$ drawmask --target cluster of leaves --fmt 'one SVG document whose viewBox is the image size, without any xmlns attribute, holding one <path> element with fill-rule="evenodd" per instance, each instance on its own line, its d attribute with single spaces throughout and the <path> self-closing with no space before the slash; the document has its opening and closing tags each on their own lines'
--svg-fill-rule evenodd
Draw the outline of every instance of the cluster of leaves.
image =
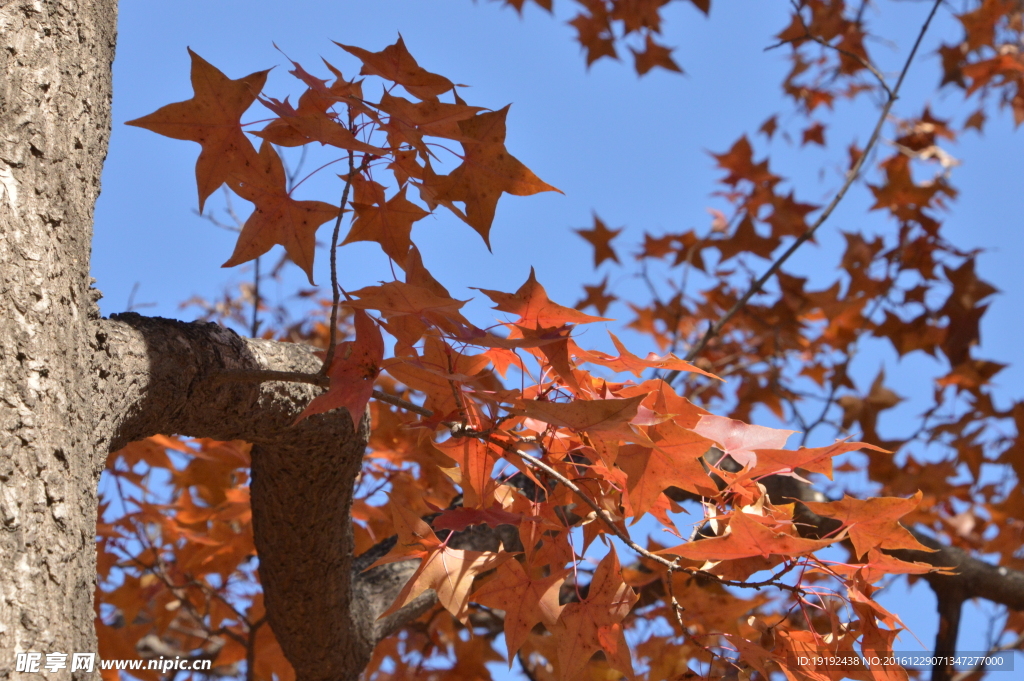
<svg viewBox="0 0 1024 681">
<path fill-rule="evenodd" d="M 374 241 L 404 271 L 402 278 L 346 293 L 351 339 L 334 347 L 334 320 L 281 329 L 275 336 L 323 347 L 330 386 L 302 416 L 345 407 L 356 421 L 369 409 L 372 433 L 352 514 L 359 554 L 395 535 L 398 543 L 379 563 L 417 559 L 420 565 L 391 610 L 434 588 L 440 604 L 378 645 L 365 677 L 490 678 L 486 663 L 502 659 L 491 643 L 503 632 L 508 656 L 536 679 L 685 678 L 696 664 L 709 676 L 782 672 L 790 679 L 907 678 L 901 668 L 798 668 L 793 659 L 809 652 L 889 651 L 903 624 L 872 597 L 885 575 L 926 573 L 928 566 L 894 559 L 887 551 L 922 548 L 899 522 L 915 522 L 1016 568 L 1024 497 L 1013 486 L 982 481 L 983 463 L 1020 465 L 1020 445 L 996 426 L 1006 418 L 1024 426 L 1024 406 L 996 409 L 988 385 L 1002 365 L 973 357 L 980 320 L 994 289 L 975 275 L 973 258 L 942 238 L 940 214 L 954 195 L 947 144 L 968 127 L 981 129 L 983 112 L 957 127 L 929 112 L 895 121 L 894 153 L 876 161 L 872 208 L 889 214 L 899 229 L 873 239 L 849 232 L 834 286 L 808 291 L 805 278 L 778 268 L 770 286 L 748 301 L 746 273 L 764 268 L 784 245 L 812 234 L 819 206 L 799 202 L 746 136 L 714 159 L 725 174 L 710 228 L 646 237 L 636 260 L 656 297 L 631 303 L 633 330 L 649 335 L 666 355 L 637 356 L 612 335 L 617 355 L 578 346 L 576 326 L 599 321 L 616 299 L 603 280 L 574 309 L 552 302 L 533 274 L 515 293 L 480 289 L 508 319 L 503 328 L 479 328 L 462 315 L 463 304 L 429 273 L 411 239 L 412 225 L 440 207 L 456 215 L 487 241 L 499 197 L 552 190 L 504 148 L 506 109 L 491 111 L 464 103 L 450 80 L 419 67 L 401 40 L 378 53 L 341 45 L 386 86 L 377 102 L 328 62 L 334 80 L 321 80 L 294 63 L 292 73 L 306 88 L 295 105 L 260 94 L 267 72 L 232 81 L 193 53 L 193 97 L 131 123 L 203 146 L 196 168 L 200 207 L 222 184 L 255 207 L 226 266 L 250 261 L 279 244 L 312 281 L 315 232 L 333 219 L 332 258 L 342 217 L 352 212 L 347 242 Z M 248 507 L 246 445 L 160 437 L 110 455 L 100 545 L 99 633 L 104 657 L 132 657 L 132 651 L 211 657 L 221 674 L 287 680 L 294 676 L 264 619 Z M 778 35 L 794 65 L 782 88 L 806 122 L 802 143 L 826 143 L 821 111 L 859 97 L 894 96 L 866 53 L 863 18 L 840 3 L 814 0 L 795 6 L 792 23 Z M 943 81 L 1010 105 L 1020 122 L 1022 58 L 1006 46 L 1019 39 L 1021 16 L 1014 3 L 987 0 L 960 18 L 967 32 L 953 59 L 943 47 Z M 848 370 L 858 348 L 874 339 L 888 341 L 900 356 L 919 350 L 949 363 L 919 428 L 910 437 L 882 440 L 877 415 L 900 402 L 880 372 L 868 391 L 859 390 Z M 614 41 L 637 34 L 648 46 L 636 69 L 678 68 L 654 41 L 663 2 L 587 1 L 575 24 L 590 61 L 615 54 Z M 828 536 L 806 537 L 794 520 L 795 504 L 769 497 L 760 481 L 769 476 L 831 475 L 837 455 L 847 471 L 863 467 L 881 498 L 808 503 L 809 510 L 840 523 Z M 277 148 L 314 144 L 343 151 L 342 206 L 293 199 Z M 785 450 L 791 432 L 746 424 L 759 407 L 801 427 L 804 443 L 820 428 L 847 435 L 855 426 L 866 441 Z M 595 216 L 593 229 L 579 231 L 595 248 L 595 267 L 621 262 L 610 242 L 618 235 Z M 504 542 L 497 552 L 456 548 L 459 534 L 472 526 L 491 528 Z M 239 119 L 258 100 L 275 115 L 253 134 L 263 140 L 257 151 Z M 630 530 L 642 518 L 674 536 L 674 546 L 633 541 Z M 912 448 L 952 451 L 944 463 L 928 465 Z M 817 553 L 836 543 L 848 549 L 846 560 L 826 560 Z M 866 162 L 865 148 L 849 147 L 853 174 Z M 454 168 L 445 174 L 449 141 L 462 145 Z M 631 548 L 636 557 L 623 566 L 615 546 Z M 778 125 L 772 116 L 760 130 L 771 141 Z M 677 526 L 682 501 L 690 527 Z M 1006 629 L 1020 631 L 1024 621 L 1011 617 Z M 688 293 L 687 279 L 708 284 Z M 714 338 L 705 329 L 726 320 Z"/>
</svg>

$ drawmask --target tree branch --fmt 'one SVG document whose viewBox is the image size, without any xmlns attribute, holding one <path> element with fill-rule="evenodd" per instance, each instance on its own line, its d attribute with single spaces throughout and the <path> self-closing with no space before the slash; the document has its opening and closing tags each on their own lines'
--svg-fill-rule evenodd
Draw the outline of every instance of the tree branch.
<svg viewBox="0 0 1024 681">
<path fill-rule="evenodd" d="M 752 297 L 762 290 L 763 286 L 802 245 L 812 238 L 819 227 L 826 222 L 858 177 L 865 162 L 877 142 L 884 124 L 892 107 L 896 101 L 906 75 L 924 36 L 942 0 L 936 0 L 920 31 L 903 67 L 895 85 L 891 90 L 869 139 L 861 155 L 847 173 L 843 184 L 832 199 L 812 225 L 792 243 L 788 249 L 774 262 L 763 275 L 750 285 L 747 290 L 721 318 L 709 327 L 699 342 L 692 346 L 684 357 L 685 361 L 691 361 L 698 356 L 712 339 L 720 334 L 724 327 L 739 311 L 743 309 Z M 676 370 L 667 375 L 666 380 L 671 385 L 681 372 Z"/>
<path fill-rule="evenodd" d="M 350 506 L 368 435 L 367 418 L 354 428 L 346 409 L 314 416 L 292 426 L 297 416 L 322 389 L 294 377 L 315 375 L 321 363 L 310 346 L 244 338 L 216 324 L 182 322 L 128 313 L 94 323 L 92 382 L 97 413 L 106 415 L 94 431 L 99 466 L 106 455 L 132 441 L 160 433 L 251 442 L 253 525 L 268 621 L 299 678 L 305 681 L 336 681 L 358 678 L 379 638 L 421 612 L 434 596 L 428 596 L 379 624 L 376 617 L 390 605 L 415 567 L 415 561 L 382 566 L 364 576 L 354 558 Z M 232 380 L 256 375 L 252 380 Z"/>
</svg>

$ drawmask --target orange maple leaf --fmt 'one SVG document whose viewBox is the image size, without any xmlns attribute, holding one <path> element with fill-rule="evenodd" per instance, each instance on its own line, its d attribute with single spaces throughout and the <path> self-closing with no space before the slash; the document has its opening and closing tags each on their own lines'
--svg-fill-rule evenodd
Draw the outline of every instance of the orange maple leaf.
<svg viewBox="0 0 1024 681">
<path fill-rule="evenodd" d="M 399 263 L 404 263 L 411 247 L 410 235 L 413 223 L 430 214 L 406 199 L 406 187 L 403 186 L 396 195 L 382 204 L 369 205 L 361 204 L 352 204 L 357 216 L 342 245 L 360 241 L 376 241 L 388 256 Z"/>
<path fill-rule="evenodd" d="M 376 53 L 372 53 L 362 48 L 335 43 L 341 48 L 360 59 L 364 64 L 359 74 L 379 76 L 402 86 L 411 94 L 421 99 L 430 100 L 445 92 L 454 88 L 454 84 L 447 78 L 427 71 L 420 67 L 407 49 L 400 34 L 397 42 Z"/>
<path fill-rule="evenodd" d="M 295 146 L 313 141 L 343 149 L 361 152 L 373 155 L 382 156 L 388 153 L 386 149 L 367 144 L 357 139 L 347 127 L 327 113 L 324 98 L 307 97 L 305 93 L 300 99 L 298 109 L 294 108 L 286 99 L 282 101 L 268 97 L 260 99 L 261 103 L 279 117 L 261 131 L 252 133 L 274 143 L 291 143 L 285 146 Z M 286 131 L 284 125 L 291 130 Z"/>
<path fill-rule="evenodd" d="M 499 457 L 492 449 L 491 445 L 475 438 L 451 438 L 443 442 L 433 442 L 434 446 L 458 464 L 461 477 L 459 483 L 463 490 L 464 498 L 463 503 L 465 508 L 483 508 L 489 506 L 493 500 L 496 483 L 492 476 L 493 469 Z"/>
<path fill-rule="evenodd" d="M 459 140 L 465 139 L 459 126 L 459 121 L 470 119 L 484 109 L 459 102 L 455 103 L 448 103 L 432 100 L 414 103 L 404 98 L 384 93 L 378 106 L 383 111 L 389 115 L 389 121 L 381 126 L 389 133 L 389 139 L 393 147 L 398 147 L 397 141 L 407 141 L 425 154 L 429 151 L 422 139 L 423 135 Z M 399 135 L 401 139 L 391 139 Z"/>
<path fill-rule="evenodd" d="M 832 479 L 832 458 L 854 450 L 866 449 L 888 454 L 887 450 L 866 443 L 839 441 L 829 445 L 817 448 L 801 448 L 797 450 L 773 449 L 758 449 L 754 452 L 757 461 L 754 467 L 744 472 L 731 482 L 735 482 L 753 478 L 759 478 L 769 475 L 777 474 L 784 475 L 791 474 L 798 468 L 815 473 L 820 473 Z"/>
<path fill-rule="evenodd" d="M 594 227 L 588 230 L 578 229 L 574 231 L 591 244 L 594 248 L 594 264 L 595 270 L 604 261 L 610 259 L 617 263 L 621 262 L 609 242 L 622 232 L 623 228 L 613 230 L 608 228 L 598 216 L 594 213 Z"/>
<path fill-rule="evenodd" d="M 505 148 L 507 106 L 500 110 L 481 114 L 458 122 L 463 137 L 460 141 L 464 151 L 463 161 L 444 181 L 438 194 L 440 199 L 464 202 L 466 209 L 465 221 L 479 233 L 490 249 L 489 234 L 498 201 L 502 193 L 525 196 L 547 191 L 561 191 L 541 180 Z"/>
<path fill-rule="evenodd" d="M 579 358 L 588 362 L 606 366 L 616 371 L 627 371 L 638 377 L 647 369 L 654 368 L 697 373 L 718 380 L 724 380 L 714 374 L 707 372 L 684 360 L 680 359 L 671 353 L 663 357 L 650 353 L 646 359 L 642 359 L 630 352 L 615 335 L 609 332 L 611 338 L 620 355 L 616 358 L 599 351 L 582 351 Z"/>
<path fill-rule="evenodd" d="M 751 425 L 738 420 L 704 413 L 693 431 L 719 444 L 724 452 L 745 468 L 751 467 L 757 464 L 757 455 L 753 450 L 762 448 L 780 449 L 784 447 L 787 440 L 795 431 Z"/>
<path fill-rule="evenodd" d="M 471 596 L 472 601 L 505 611 L 504 629 L 510 667 L 515 655 L 526 640 L 530 632 L 536 624 L 543 623 L 549 630 L 553 629 L 563 609 L 559 602 L 559 590 L 567 574 L 568 570 L 557 570 L 549 576 L 536 580 L 531 579 L 521 564 L 515 560 L 508 560 L 499 566 L 494 576 Z"/>
<path fill-rule="evenodd" d="M 364 311 L 357 309 L 353 311 L 356 339 L 338 345 L 329 370 L 330 384 L 328 391 L 314 398 L 297 419 L 296 423 L 310 415 L 321 413 L 344 406 L 349 412 L 353 424 L 359 424 L 373 391 L 374 381 L 380 372 L 384 351 L 383 337 L 377 325 Z"/>
<path fill-rule="evenodd" d="M 813 513 L 842 521 L 842 529 L 847 530 L 858 557 L 862 556 L 872 548 L 889 549 L 905 549 L 929 552 L 933 550 L 921 544 L 899 522 L 899 518 L 916 509 L 924 496 L 920 491 L 910 498 L 884 497 L 861 500 L 846 496 L 842 500 L 833 502 L 806 502 L 807 506 Z"/>
<path fill-rule="evenodd" d="M 455 315 L 466 302 L 447 297 L 447 292 L 442 289 L 438 292 L 408 283 L 393 280 L 377 286 L 364 287 L 351 293 L 359 299 L 345 302 L 348 306 L 363 309 L 375 309 L 388 318 L 406 315 L 422 315 L 434 312 Z"/>
<path fill-rule="evenodd" d="M 682 74 L 682 70 L 671 57 L 672 49 L 656 43 L 649 32 L 645 38 L 645 46 L 642 52 L 631 47 L 629 47 L 634 56 L 635 68 L 639 75 L 644 75 L 654 68 L 659 67 Z"/>
<path fill-rule="evenodd" d="M 651 427 L 649 435 L 656 445 L 652 448 L 633 445 L 622 446 L 615 462 L 628 476 L 628 501 L 634 518 L 641 516 L 653 507 L 664 490 L 673 486 L 698 494 L 712 495 L 718 492 L 699 459 L 714 445 L 711 441 L 672 422 L 667 422 Z"/>
<path fill-rule="evenodd" d="M 787 531 L 791 526 L 770 528 L 758 519 L 771 523 L 771 519 L 742 512 L 736 512 L 730 517 L 728 526 L 723 535 L 711 538 L 694 541 L 660 551 L 693 560 L 718 561 L 739 559 L 760 556 L 766 557 L 775 554 L 792 556 L 817 550 L 833 543 L 837 539 L 826 539 L 818 540 L 799 537 Z"/>
<path fill-rule="evenodd" d="M 575 307 L 580 310 L 586 309 L 588 307 L 594 307 L 600 316 L 604 314 L 609 306 L 619 298 L 613 294 L 606 293 L 608 279 L 607 275 L 600 284 L 583 286 L 586 296 L 576 303 Z"/>
<path fill-rule="evenodd" d="M 622 631 L 621 622 L 639 598 L 623 580 L 614 546 L 597 567 L 589 587 L 587 598 L 581 602 L 566 604 L 552 632 L 556 637 L 557 653 L 562 679 L 576 679 L 596 651 L 604 650 L 610 665 L 632 678 L 634 674 L 629 650 Z"/>
<path fill-rule="evenodd" d="M 497 305 L 492 309 L 519 315 L 517 324 L 532 328 L 541 327 L 559 327 L 569 323 L 586 323 L 611 320 L 600 317 L 594 317 L 550 301 L 543 286 L 537 282 L 532 266 L 528 280 L 513 294 L 484 289 L 477 289 L 489 297 Z"/>
<path fill-rule="evenodd" d="M 313 279 L 312 272 L 315 246 L 315 233 L 320 225 L 338 216 L 339 208 L 320 201 L 297 201 L 291 198 L 286 188 L 286 174 L 280 157 L 269 142 L 263 141 L 255 167 L 248 168 L 247 172 L 231 174 L 228 179 L 233 191 L 243 198 L 255 204 L 254 211 L 244 224 L 232 255 L 222 266 L 231 267 L 256 258 L 267 252 L 276 244 L 284 246 L 289 258 L 306 273 L 312 285 Z"/>
<path fill-rule="evenodd" d="M 267 78 L 268 70 L 256 72 L 237 80 L 230 80 L 220 71 L 189 49 L 191 60 L 191 81 L 194 92 L 193 99 L 167 105 L 146 116 L 126 122 L 127 125 L 141 127 L 171 138 L 199 142 L 203 147 L 196 164 L 196 177 L 201 213 L 206 199 L 241 166 L 255 164 L 256 151 L 241 129 L 240 118 L 256 99 Z"/>
<path fill-rule="evenodd" d="M 428 525 L 404 504 L 397 500 L 391 500 L 388 505 L 392 510 L 398 541 L 389 553 L 376 561 L 368 569 L 384 564 L 420 557 L 421 563 L 389 608 L 380 617 L 385 617 L 398 611 L 428 589 L 434 589 L 442 606 L 465 625 L 468 614 L 466 610 L 473 581 L 478 574 L 497 567 L 511 555 L 452 549 L 441 543 Z"/>
<path fill-rule="evenodd" d="M 588 68 L 596 61 L 603 57 L 618 59 L 614 43 L 614 35 L 610 22 L 610 18 L 604 4 L 591 3 L 589 8 L 594 14 L 579 14 L 569 22 L 577 31 L 577 40 L 587 52 L 586 60 Z"/>
<path fill-rule="evenodd" d="M 590 400 L 577 399 L 570 402 L 549 402 L 533 400 L 515 400 L 515 408 L 530 417 L 556 426 L 570 428 L 576 430 L 616 430 L 636 418 L 639 406 L 647 395 L 638 395 L 633 397 L 622 399 L 617 398 Z"/>
</svg>

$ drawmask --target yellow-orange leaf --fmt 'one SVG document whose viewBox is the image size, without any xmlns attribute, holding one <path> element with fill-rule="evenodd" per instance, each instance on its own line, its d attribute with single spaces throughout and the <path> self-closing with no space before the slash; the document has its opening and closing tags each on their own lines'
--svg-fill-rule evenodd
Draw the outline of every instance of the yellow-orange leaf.
<svg viewBox="0 0 1024 681">
<path fill-rule="evenodd" d="M 500 110 L 481 114 L 457 123 L 465 140 L 460 140 L 464 151 L 463 161 L 447 178 L 439 192 L 439 199 L 464 202 L 466 207 L 466 222 L 480 234 L 490 248 L 489 233 L 498 201 L 502 193 L 525 196 L 547 191 L 561 191 L 544 182 L 508 152 L 505 146 L 506 128 L 505 122 L 509 105 Z"/>
<path fill-rule="evenodd" d="M 640 404 L 646 396 L 638 395 L 633 397 L 622 399 L 617 398 L 596 400 L 575 400 L 567 403 L 545 402 L 533 400 L 516 400 L 515 407 L 529 417 L 557 426 L 580 430 L 613 430 L 627 424 L 636 417 Z"/>
<path fill-rule="evenodd" d="M 817 550 L 833 543 L 834 539 L 817 540 L 802 538 L 780 528 L 770 528 L 751 515 L 743 512 L 737 512 L 730 518 L 728 527 L 722 536 L 694 541 L 660 551 L 693 560 L 715 561 L 730 560 L 775 554 L 793 556 Z"/>
</svg>

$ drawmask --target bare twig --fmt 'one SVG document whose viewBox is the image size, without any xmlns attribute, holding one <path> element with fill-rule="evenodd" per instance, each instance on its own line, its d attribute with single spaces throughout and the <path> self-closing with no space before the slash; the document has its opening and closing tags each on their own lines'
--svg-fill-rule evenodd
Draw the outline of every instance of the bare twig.
<svg viewBox="0 0 1024 681">
<path fill-rule="evenodd" d="M 258 314 L 260 302 L 260 257 L 255 257 L 254 266 L 253 299 L 253 311 L 251 329 L 251 337 L 257 337 L 259 326 L 259 319 Z"/>
<path fill-rule="evenodd" d="M 433 412 L 430 410 L 395 396 L 384 393 L 379 390 L 374 390 L 371 395 L 379 401 L 394 405 L 411 412 L 416 413 L 427 418 L 433 416 Z"/>
<path fill-rule="evenodd" d="M 763 51 L 769 51 L 787 44 L 802 40 L 810 40 L 821 45 L 826 48 L 831 49 L 857 62 L 871 73 L 878 81 L 881 86 L 886 92 L 890 100 L 896 99 L 896 95 L 889 87 L 884 77 L 872 63 L 859 55 L 842 48 L 833 45 L 821 38 L 812 34 L 804 21 L 797 3 L 793 1 L 794 14 L 799 20 L 806 34 L 800 37 L 781 41 L 767 47 Z"/>
<path fill-rule="evenodd" d="M 336 341 L 338 311 L 340 300 L 340 291 L 337 279 L 337 243 L 339 236 L 340 227 L 355 173 L 354 154 L 350 151 L 348 157 L 349 171 L 342 194 L 339 212 L 334 226 L 330 249 L 330 258 L 332 297 L 333 302 L 330 323 L 330 335 L 327 353 L 320 371 L 321 375 L 326 375 L 334 358 Z M 367 168 L 373 157 L 365 154 L 358 170 L 360 173 Z M 352 122 L 350 118 L 350 127 L 352 127 Z"/>
<path fill-rule="evenodd" d="M 884 124 L 892 107 L 896 101 L 906 75 L 927 30 L 942 0 L 936 0 L 920 30 L 916 40 L 905 62 L 897 81 L 884 105 L 871 135 L 861 155 L 847 173 L 844 183 L 814 223 L 800 236 L 791 245 L 721 318 L 709 327 L 700 341 L 687 352 L 685 360 L 690 361 L 697 357 L 714 337 L 718 336 L 724 327 L 747 303 L 781 267 L 798 248 L 813 237 L 816 231 L 829 217 L 858 177 L 871 151 L 877 142 Z M 667 376 L 666 381 L 672 383 L 681 373 L 677 370 Z"/>
</svg>

